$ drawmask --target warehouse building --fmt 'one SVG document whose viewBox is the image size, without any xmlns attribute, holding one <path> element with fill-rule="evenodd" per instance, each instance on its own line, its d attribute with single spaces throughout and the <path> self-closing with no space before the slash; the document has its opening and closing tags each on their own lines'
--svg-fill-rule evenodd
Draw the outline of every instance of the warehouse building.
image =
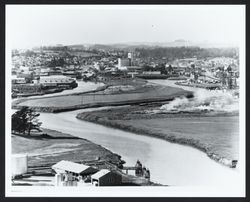
<svg viewBox="0 0 250 202">
<path fill-rule="evenodd" d="M 119 174 L 113 171 L 111 171 L 107 169 L 103 169 L 91 176 L 91 183 L 96 186 L 114 186 L 121 185 L 122 181 L 122 176 Z"/>
<path fill-rule="evenodd" d="M 63 160 L 59 162 L 52 166 L 52 169 L 57 173 L 70 173 L 74 175 L 75 176 L 85 176 L 93 174 L 97 172 L 98 170 L 90 166 L 89 166 L 82 164 L 76 163 L 69 161 L 68 161 Z"/>
<path fill-rule="evenodd" d="M 39 83 L 43 85 L 44 86 L 49 86 L 47 87 L 52 86 L 63 87 L 74 88 L 78 86 L 75 80 L 75 79 L 65 76 L 61 75 L 58 75 L 54 76 L 44 76 L 40 77 Z"/>
</svg>

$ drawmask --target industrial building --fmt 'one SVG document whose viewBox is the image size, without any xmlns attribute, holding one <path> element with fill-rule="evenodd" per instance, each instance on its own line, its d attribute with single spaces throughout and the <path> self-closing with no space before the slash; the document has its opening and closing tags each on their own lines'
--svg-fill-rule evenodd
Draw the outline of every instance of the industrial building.
<svg viewBox="0 0 250 202">
<path fill-rule="evenodd" d="M 55 75 L 57 76 L 44 76 L 40 77 L 39 83 L 43 85 L 44 86 L 49 86 L 47 87 L 53 86 L 60 87 L 73 88 L 77 87 L 77 83 L 76 83 L 75 79 L 67 77 L 68 76 L 59 75 Z"/>
<path fill-rule="evenodd" d="M 133 60 L 132 53 L 128 53 L 128 57 L 126 58 L 118 58 L 118 69 L 123 70 L 127 70 L 128 67 L 133 65 Z"/>
<path fill-rule="evenodd" d="M 118 58 L 118 69 L 122 70 L 126 70 L 128 65 L 129 66 L 130 66 L 130 62 L 129 59 L 125 58 L 125 59 Z"/>
<path fill-rule="evenodd" d="M 90 175 L 96 173 L 98 170 L 90 166 L 89 166 L 82 164 L 76 163 L 69 161 L 68 161 L 63 160 L 59 162 L 52 166 L 52 169 L 57 173 L 70 173 L 74 175 L 75 176 L 80 176 L 78 175 L 85 176 Z"/>
<path fill-rule="evenodd" d="M 122 181 L 122 176 L 119 174 L 113 171 L 111 171 L 107 169 L 103 169 L 91 176 L 91 183 L 96 186 L 114 186 L 121 185 Z"/>
<path fill-rule="evenodd" d="M 12 87 L 12 92 L 21 93 L 35 93 L 42 92 L 42 86 L 39 84 L 13 84 Z"/>
<path fill-rule="evenodd" d="M 85 186 L 89 185 L 100 186 L 109 186 L 120 185 L 122 182 L 122 176 L 116 172 L 105 169 L 98 171 L 98 169 L 94 168 L 93 167 L 69 161 L 62 160 L 51 167 L 56 172 L 55 179 L 55 186 Z"/>
</svg>

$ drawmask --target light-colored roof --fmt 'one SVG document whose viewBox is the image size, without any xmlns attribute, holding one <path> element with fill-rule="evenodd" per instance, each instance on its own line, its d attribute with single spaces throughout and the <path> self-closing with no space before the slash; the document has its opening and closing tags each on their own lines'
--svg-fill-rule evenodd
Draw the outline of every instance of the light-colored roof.
<svg viewBox="0 0 250 202">
<path fill-rule="evenodd" d="M 92 179 L 98 179 L 102 177 L 111 172 L 111 171 L 107 169 L 104 169 L 100 170 L 100 171 L 96 173 L 91 176 Z"/>
<path fill-rule="evenodd" d="M 72 172 L 77 173 L 81 173 L 91 167 L 90 166 L 85 165 L 77 163 L 76 163 L 69 161 L 68 161 L 63 160 L 59 162 L 52 166 L 52 169 L 59 169 Z"/>
<path fill-rule="evenodd" d="M 21 77 L 17 77 L 17 75 L 12 75 L 11 78 L 13 80 L 25 80 L 25 78 Z"/>
<path fill-rule="evenodd" d="M 24 154 L 20 153 L 18 154 L 13 154 L 10 156 L 16 158 L 23 157 L 27 157 L 29 155 L 22 153 Z"/>
<path fill-rule="evenodd" d="M 44 76 L 40 78 L 45 79 L 59 79 L 57 78 L 62 79 L 68 79 L 69 77 L 62 75 L 53 75 L 49 76 Z"/>
<path fill-rule="evenodd" d="M 142 67 L 138 66 L 125 66 L 129 69 L 142 69 Z"/>
</svg>

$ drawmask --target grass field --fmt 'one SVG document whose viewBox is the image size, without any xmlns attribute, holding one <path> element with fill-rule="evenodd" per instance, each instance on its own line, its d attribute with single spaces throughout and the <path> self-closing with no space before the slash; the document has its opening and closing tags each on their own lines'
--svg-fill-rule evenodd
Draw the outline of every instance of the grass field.
<svg viewBox="0 0 250 202">
<path fill-rule="evenodd" d="M 96 103 L 101 104 L 106 104 L 111 103 L 122 102 L 126 103 L 127 102 L 140 101 L 149 100 L 166 99 L 173 98 L 177 96 L 188 95 L 186 94 L 191 93 L 180 88 L 169 87 L 163 86 L 157 86 L 157 88 L 154 86 L 146 85 L 142 87 L 141 86 L 137 88 L 130 91 L 126 90 L 126 92 L 115 92 L 115 93 L 110 90 L 106 94 L 107 90 L 103 91 L 94 93 L 78 95 L 70 95 L 51 97 L 45 98 L 31 99 L 27 99 L 18 104 L 19 106 L 40 107 L 71 107 L 75 106 L 92 104 L 92 105 Z"/>
<path fill-rule="evenodd" d="M 114 164 L 118 164 L 120 161 L 119 156 L 106 149 L 87 140 L 79 138 L 52 130 L 45 129 L 42 131 L 50 136 L 41 137 L 36 135 L 30 137 L 26 136 L 12 135 L 11 141 L 12 141 L 12 154 L 27 153 L 29 157 L 28 166 L 40 166 L 51 165 L 61 160 L 79 161 L 83 161 L 94 160 L 98 157 L 101 159 L 113 162 Z"/>
<path fill-rule="evenodd" d="M 128 131 L 144 135 L 154 136 L 162 139 L 195 147 L 205 152 L 209 155 L 214 154 L 219 157 L 231 160 L 237 160 L 239 156 L 239 117 L 236 115 L 233 116 L 229 114 L 215 114 L 209 113 L 205 114 L 201 113 L 181 113 L 177 114 L 161 113 L 152 114 L 147 112 L 147 110 L 156 108 L 155 107 L 143 106 L 128 107 L 109 109 L 82 113 L 77 115 L 77 118 Z"/>
<path fill-rule="evenodd" d="M 238 159 L 239 149 L 239 121 L 237 115 L 232 117 L 204 117 L 176 118 L 169 118 L 153 119 L 151 120 L 147 119 L 129 120 L 115 121 L 120 124 L 124 124 L 128 127 L 134 127 L 153 133 L 163 134 L 165 136 L 173 136 L 177 138 L 183 138 L 190 139 L 198 141 L 206 147 L 209 148 L 210 152 L 217 154 L 228 159 Z"/>
</svg>

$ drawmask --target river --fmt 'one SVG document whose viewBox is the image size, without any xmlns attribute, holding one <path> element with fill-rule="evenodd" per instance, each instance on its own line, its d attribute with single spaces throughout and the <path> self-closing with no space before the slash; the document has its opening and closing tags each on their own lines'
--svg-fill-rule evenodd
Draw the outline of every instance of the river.
<svg viewBox="0 0 250 202">
<path fill-rule="evenodd" d="M 80 110 L 55 114 L 45 113 L 41 113 L 40 119 L 43 123 L 43 127 L 71 134 L 80 137 L 85 138 L 110 150 L 122 156 L 122 159 L 126 161 L 126 166 L 135 165 L 136 160 L 139 159 L 146 167 L 150 169 L 152 181 L 167 185 L 182 186 L 215 186 L 224 187 L 238 184 L 239 176 L 239 172 L 237 169 L 233 169 L 223 166 L 209 158 L 206 154 L 191 147 L 170 143 L 166 141 L 150 137 L 135 134 L 123 131 L 76 119 L 76 114 L 86 111 L 95 110 L 97 109 L 83 109 L 85 110 Z"/>
<path fill-rule="evenodd" d="M 146 167 L 150 169 L 152 181 L 167 185 L 180 186 L 218 186 L 218 188 L 226 188 L 226 186 L 238 186 L 240 174 L 238 169 L 233 169 L 223 166 L 209 158 L 206 154 L 191 147 L 175 144 L 162 140 L 151 137 L 143 136 L 127 132 L 80 120 L 75 118 L 77 114 L 85 111 L 98 110 L 98 109 L 87 109 L 55 114 L 47 113 L 41 113 L 40 119 L 43 123 L 43 127 L 71 134 L 72 135 L 85 138 L 110 150 L 122 156 L 128 166 L 135 165 L 136 160 L 139 159 Z M 59 94 L 66 94 L 74 92 L 80 92 L 94 89 L 103 84 L 99 84 L 80 82 L 77 89 L 62 92 Z M 177 87 L 174 83 L 176 81 L 164 80 L 153 80 L 153 83 L 167 85 Z M 193 88 L 187 87 L 180 87 L 189 90 L 194 90 Z M 48 97 L 53 95 L 44 95 Z"/>
<path fill-rule="evenodd" d="M 216 185 L 227 182 L 231 182 L 237 179 L 237 171 L 223 166 L 208 158 L 206 154 L 190 147 L 171 143 L 158 139 L 150 137 L 137 135 L 132 133 L 125 132 L 115 129 L 79 120 L 75 118 L 76 114 L 87 110 L 79 110 L 55 114 L 42 113 L 40 119 L 43 123 L 43 127 L 56 130 L 74 135 L 80 137 L 85 138 L 110 150 L 121 155 L 128 165 L 134 165 L 138 158 L 144 165 L 150 169 L 151 173 L 151 179 L 162 184 L 177 185 Z"/>
</svg>

